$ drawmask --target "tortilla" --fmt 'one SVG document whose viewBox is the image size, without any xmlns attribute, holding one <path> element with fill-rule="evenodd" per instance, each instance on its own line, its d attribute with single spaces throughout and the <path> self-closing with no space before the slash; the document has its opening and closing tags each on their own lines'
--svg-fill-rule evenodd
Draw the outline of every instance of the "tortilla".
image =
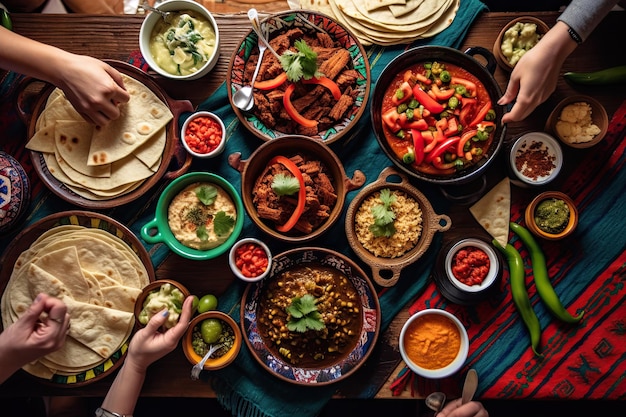
<svg viewBox="0 0 626 417">
<path fill-rule="evenodd" d="M 509 178 L 506 177 L 495 186 L 469 209 L 472 215 L 485 230 L 504 247 L 508 244 L 511 199 L 510 184 Z"/>
<path fill-rule="evenodd" d="M 55 151 L 58 157 L 62 158 L 72 169 L 85 176 L 99 178 L 111 176 L 111 165 L 93 166 L 88 166 L 86 163 L 88 156 L 91 139 L 94 129 L 93 125 L 85 121 L 63 120 L 57 120 L 54 125 L 54 137 Z"/>
</svg>

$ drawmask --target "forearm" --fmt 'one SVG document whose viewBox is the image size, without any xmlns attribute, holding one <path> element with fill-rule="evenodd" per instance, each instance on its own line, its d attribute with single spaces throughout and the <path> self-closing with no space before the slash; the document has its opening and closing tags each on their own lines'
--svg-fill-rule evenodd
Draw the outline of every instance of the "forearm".
<svg viewBox="0 0 626 417">
<path fill-rule="evenodd" d="M 128 415 L 133 413 L 135 407 L 145 379 L 145 372 L 127 363 L 125 363 L 119 371 L 105 398 L 102 405 L 103 409 L 123 415 Z"/>
<path fill-rule="evenodd" d="M 13 356 L 10 350 L 6 345 L 6 343 L 10 343 L 10 341 L 6 340 L 7 338 L 0 334 L 0 384 L 7 380 L 12 374 L 18 370 L 22 366 L 11 356 Z"/>
<path fill-rule="evenodd" d="M 566 8 L 557 20 L 564 22 L 576 32 L 584 42 L 587 38 L 610 11 L 618 2 L 618 0 L 573 0 Z"/>
</svg>

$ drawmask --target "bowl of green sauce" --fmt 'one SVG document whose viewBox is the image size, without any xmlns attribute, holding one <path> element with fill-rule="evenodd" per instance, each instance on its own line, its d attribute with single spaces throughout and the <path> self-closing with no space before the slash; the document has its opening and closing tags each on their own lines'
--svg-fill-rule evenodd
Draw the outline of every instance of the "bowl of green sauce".
<svg viewBox="0 0 626 417">
<path fill-rule="evenodd" d="M 549 240 L 559 240 L 571 235 L 574 231 L 578 222 L 578 212 L 575 204 L 571 198 L 562 192 L 554 191 L 546 191 L 535 197 L 527 207 L 525 213 L 525 222 L 530 231 L 537 236 Z"/>
</svg>

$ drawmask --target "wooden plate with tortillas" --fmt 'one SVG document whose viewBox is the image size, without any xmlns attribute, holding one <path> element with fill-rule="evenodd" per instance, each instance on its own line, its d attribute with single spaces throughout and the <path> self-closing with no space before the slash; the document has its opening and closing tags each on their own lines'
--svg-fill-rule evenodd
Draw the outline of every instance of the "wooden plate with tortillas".
<svg viewBox="0 0 626 417">
<path fill-rule="evenodd" d="M 44 87 L 32 108 L 32 115 L 23 115 L 28 126 L 28 140 L 25 146 L 30 151 L 33 165 L 39 176 L 50 190 L 65 200 L 78 206 L 90 209 L 105 209 L 119 206 L 134 200 L 144 194 L 162 178 L 173 179 L 185 173 L 191 163 L 191 158 L 182 146 L 179 139 L 178 118 L 182 112 L 194 110 L 190 102 L 171 99 L 151 77 L 132 65 L 118 61 L 107 61 L 122 74 L 125 86 L 131 97 L 128 103 L 120 104 L 121 116 L 101 129 L 85 121 L 72 106 L 61 90 L 51 85 Z"/>
</svg>

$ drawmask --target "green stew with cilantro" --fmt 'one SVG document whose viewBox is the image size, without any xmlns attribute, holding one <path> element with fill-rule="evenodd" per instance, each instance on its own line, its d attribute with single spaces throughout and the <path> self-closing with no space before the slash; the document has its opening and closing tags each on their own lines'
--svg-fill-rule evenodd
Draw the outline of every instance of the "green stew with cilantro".
<svg viewBox="0 0 626 417">
<path fill-rule="evenodd" d="M 466 70 L 452 64 L 440 62 L 428 62 L 415 65 L 396 75 L 385 93 L 381 110 L 383 128 L 386 140 L 393 152 L 405 164 L 422 173 L 434 175 L 450 175 L 474 165 L 483 158 L 487 156 L 487 152 L 494 139 L 496 127 L 496 114 L 489 95 L 484 86 L 477 78 Z"/>
<path fill-rule="evenodd" d="M 274 354 L 291 364 L 301 367 L 325 367 L 356 347 L 363 322 L 363 314 L 359 297 L 355 287 L 348 278 L 336 269 L 316 263 L 295 266 L 281 273 L 268 282 L 261 293 L 257 309 L 258 329 L 265 343 Z"/>
</svg>

